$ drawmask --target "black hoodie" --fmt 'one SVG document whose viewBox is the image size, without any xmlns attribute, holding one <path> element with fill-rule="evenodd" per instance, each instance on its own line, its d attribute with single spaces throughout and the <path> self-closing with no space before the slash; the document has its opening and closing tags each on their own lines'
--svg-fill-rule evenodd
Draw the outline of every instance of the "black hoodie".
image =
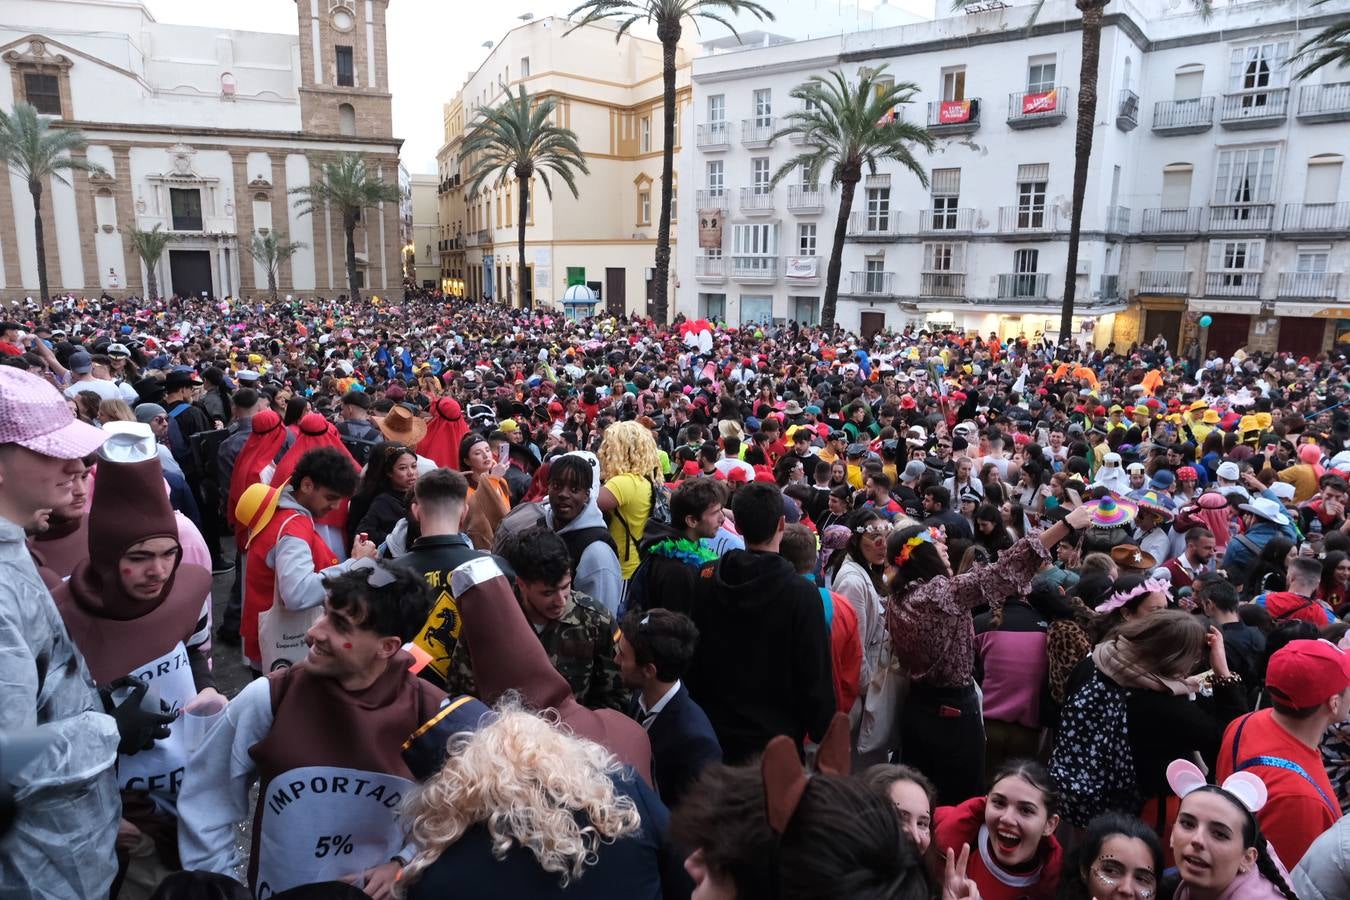
<svg viewBox="0 0 1350 900">
<path fill-rule="evenodd" d="M 829 646 L 820 593 L 781 556 L 768 552 L 732 550 L 720 559 L 703 567 L 691 601 L 691 616 L 700 633 L 696 652 L 684 679 L 690 693 L 707 714 L 722 746 L 726 763 L 737 766 L 762 752 L 768 740 L 783 733 L 800 745 L 807 735 L 820 740 L 835 709 Z"/>
</svg>

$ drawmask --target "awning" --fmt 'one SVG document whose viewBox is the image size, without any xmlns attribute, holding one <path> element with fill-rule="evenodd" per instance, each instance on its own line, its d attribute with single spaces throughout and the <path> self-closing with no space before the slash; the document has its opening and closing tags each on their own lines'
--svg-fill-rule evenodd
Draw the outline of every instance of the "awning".
<svg viewBox="0 0 1350 900">
<path fill-rule="evenodd" d="M 1334 318 L 1345 317 L 1350 318 L 1350 308 L 1342 309 L 1332 306 L 1325 302 L 1285 302 L 1281 301 L 1274 304 L 1275 315 L 1281 317 L 1312 318 Z"/>
<path fill-rule="evenodd" d="M 1258 315 L 1262 312 L 1262 302 L 1258 299 L 1244 300 L 1236 299 L 1190 298 L 1187 305 L 1189 311 L 1201 313 L 1208 313 Z"/>
</svg>

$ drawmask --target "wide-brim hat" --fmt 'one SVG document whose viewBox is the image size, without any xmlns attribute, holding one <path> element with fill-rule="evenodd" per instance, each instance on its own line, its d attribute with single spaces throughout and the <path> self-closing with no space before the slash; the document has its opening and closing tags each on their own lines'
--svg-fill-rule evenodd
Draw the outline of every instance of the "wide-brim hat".
<svg viewBox="0 0 1350 900">
<path fill-rule="evenodd" d="M 1134 520 L 1138 509 L 1135 504 L 1125 500 L 1121 500 L 1109 496 L 1084 504 L 1091 512 L 1090 528 L 1110 529 L 1124 526 Z"/>
<path fill-rule="evenodd" d="M 1289 520 L 1282 510 L 1281 506 L 1277 501 L 1262 497 L 1254 498 L 1250 503 L 1239 504 L 1239 510 L 1249 513 L 1280 526 L 1289 525 Z"/>
<path fill-rule="evenodd" d="M 254 483 L 244 490 L 236 504 L 235 519 L 248 531 L 245 547 L 249 546 L 254 538 L 265 528 L 275 512 L 281 495 L 286 485 L 285 481 L 275 486 L 260 482 Z"/>
<path fill-rule="evenodd" d="M 1111 548 L 1110 555 L 1119 568 L 1130 571 L 1143 572 L 1151 571 L 1157 564 L 1156 558 L 1150 553 L 1133 544 L 1122 544 Z"/>
<path fill-rule="evenodd" d="M 427 422 L 402 405 L 395 405 L 378 423 L 378 428 L 387 440 L 399 442 L 414 449 L 427 433 Z"/>
<path fill-rule="evenodd" d="M 739 439 L 743 439 L 744 433 L 739 422 L 732 419 L 721 419 L 718 424 L 718 429 L 720 437 L 724 439 L 731 437 Z"/>
<path fill-rule="evenodd" d="M 797 401 L 793 400 L 786 403 L 783 412 L 787 415 L 795 416 L 803 414 L 803 409 Z"/>
<path fill-rule="evenodd" d="M 1167 506 L 1166 502 L 1155 490 L 1149 490 L 1136 496 L 1135 500 L 1140 511 L 1149 511 L 1170 522 L 1175 516 L 1175 511 Z"/>
</svg>

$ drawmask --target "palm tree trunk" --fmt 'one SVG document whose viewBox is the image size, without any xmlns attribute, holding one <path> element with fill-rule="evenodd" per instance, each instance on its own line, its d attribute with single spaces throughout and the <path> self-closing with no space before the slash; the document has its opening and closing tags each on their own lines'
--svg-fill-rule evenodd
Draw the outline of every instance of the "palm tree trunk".
<svg viewBox="0 0 1350 900">
<path fill-rule="evenodd" d="M 43 190 L 40 178 L 30 178 L 28 184 L 34 208 L 35 249 L 39 283 L 39 300 L 45 303 L 49 298 L 49 285 L 47 271 L 45 249 L 45 239 L 41 209 L 41 201 Z"/>
<path fill-rule="evenodd" d="M 278 303 L 277 274 L 277 268 L 278 262 L 274 262 L 269 266 L 268 273 L 268 287 L 272 304 Z"/>
<path fill-rule="evenodd" d="M 860 167 L 857 173 L 846 172 L 841 179 L 841 197 L 826 275 L 825 293 L 822 305 L 820 326 L 826 330 L 832 329 L 835 324 L 839 284 L 841 276 L 842 256 L 849 218 L 856 188 L 861 176 Z"/>
<path fill-rule="evenodd" d="M 148 298 L 153 302 L 159 301 L 159 290 L 156 269 L 158 260 L 153 261 L 145 260 L 147 272 L 147 288 Z"/>
<path fill-rule="evenodd" d="M 661 202 L 658 227 L 653 290 L 653 317 L 660 326 L 669 322 L 668 296 L 670 252 L 670 225 L 672 204 L 675 95 L 677 46 L 681 35 L 681 27 L 677 19 L 673 24 L 662 23 L 657 29 L 663 50 L 663 146 L 661 188 Z"/>
<path fill-rule="evenodd" d="M 1083 16 L 1081 63 L 1078 91 L 1078 107 L 1075 142 L 1075 160 L 1070 227 L 1063 299 L 1060 321 L 1059 342 L 1071 339 L 1076 290 L 1077 266 L 1083 209 L 1093 137 L 1097 99 L 1097 82 L 1103 5 L 1095 0 L 1081 0 L 1078 4 Z"/>
<path fill-rule="evenodd" d="M 354 238 L 355 222 L 354 213 L 344 212 L 343 221 L 345 236 L 347 274 L 351 301 L 356 302 L 360 300 L 360 292 L 357 283 L 357 271 Z"/>
<path fill-rule="evenodd" d="M 518 255 L 518 293 L 519 307 L 523 309 L 527 308 L 526 294 L 528 271 L 525 255 L 526 218 L 528 206 L 529 177 L 518 177 L 517 245 Z"/>
</svg>

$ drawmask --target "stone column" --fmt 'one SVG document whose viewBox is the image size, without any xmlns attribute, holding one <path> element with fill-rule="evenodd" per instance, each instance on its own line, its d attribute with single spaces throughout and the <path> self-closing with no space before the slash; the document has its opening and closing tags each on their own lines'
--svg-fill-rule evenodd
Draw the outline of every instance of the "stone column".
<svg viewBox="0 0 1350 900">
<path fill-rule="evenodd" d="M 236 289 L 239 296 L 244 296 L 248 287 L 260 292 L 266 290 L 266 282 L 258 283 L 252 257 L 249 250 L 254 232 L 252 201 L 252 191 L 248 188 L 247 151 L 235 151 L 231 150 L 236 234 L 239 258 L 239 284 Z"/>
<path fill-rule="evenodd" d="M 117 226 L 124 252 L 125 291 L 143 296 L 146 289 L 142 276 L 142 263 L 132 244 L 129 231 L 137 224 L 137 213 L 133 191 L 132 174 L 129 162 L 129 146 L 113 146 L 114 165 L 113 170 L 114 183 L 113 188 L 117 218 Z"/>
<path fill-rule="evenodd" d="M 18 235 L 14 224 L 17 213 L 14 206 L 14 199 L 11 192 L 11 179 L 7 168 L 0 170 L 0 209 L 7 213 L 0 221 L 8 220 L 8 226 L 0 240 L 0 250 L 3 254 L 6 292 L 23 292 L 23 288 L 21 267 L 17 245 Z"/>
<path fill-rule="evenodd" d="M 94 237 L 99 233 L 94 197 L 94 187 L 91 182 L 87 171 L 77 169 L 71 171 L 75 195 L 80 254 L 85 275 L 85 293 L 100 293 L 102 289 L 102 275 L 98 262 Z"/>
<path fill-rule="evenodd" d="M 271 181 L 273 185 L 272 202 L 272 228 L 288 240 L 294 239 L 290 231 L 290 215 L 292 199 L 288 193 L 288 186 L 286 174 L 285 154 L 269 154 L 269 161 L 271 169 Z M 291 261 L 287 259 L 280 264 L 277 275 L 278 290 L 283 293 L 292 293 L 294 289 Z"/>
</svg>

